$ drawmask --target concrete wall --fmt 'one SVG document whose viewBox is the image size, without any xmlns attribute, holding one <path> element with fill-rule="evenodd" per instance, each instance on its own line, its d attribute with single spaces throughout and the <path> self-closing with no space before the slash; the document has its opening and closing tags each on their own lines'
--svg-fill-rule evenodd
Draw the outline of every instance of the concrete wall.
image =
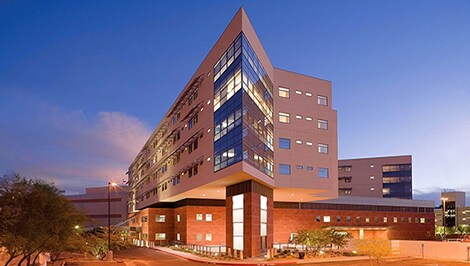
<svg viewBox="0 0 470 266">
<path fill-rule="evenodd" d="M 400 255 L 403 255 L 417 257 L 431 258 L 436 259 L 460 260 L 464 261 L 469 259 L 470 251 L 470 243 L 458 242 L 449 242 L 427 241 L 420 241 L 398 240 L 391 241 L 392 248 L 398 250 Z"/>
</svg>

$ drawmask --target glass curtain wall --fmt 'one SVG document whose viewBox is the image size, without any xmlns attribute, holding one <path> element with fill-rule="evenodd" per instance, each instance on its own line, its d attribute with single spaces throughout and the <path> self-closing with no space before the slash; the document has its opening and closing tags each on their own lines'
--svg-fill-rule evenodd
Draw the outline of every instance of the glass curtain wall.
<svg viewBox="0 0 470 266">
<path fill-rule="evenodd" d="M 273 100 L 272 95 L 273 85 L 245 36 L 241 33 L 218 61 L 214 67 L 214 171 L 217 171 L 243 160 L 267 175 L 273 178 Z"/>
</svg>

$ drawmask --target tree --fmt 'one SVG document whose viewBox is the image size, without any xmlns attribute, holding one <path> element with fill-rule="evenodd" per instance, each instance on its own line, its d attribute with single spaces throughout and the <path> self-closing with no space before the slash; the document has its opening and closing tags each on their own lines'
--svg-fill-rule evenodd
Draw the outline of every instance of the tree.
<svg viewBox="0 0 470 266">
<path fill-rule="evenodd" d="M 372 260 L 374 257 L 378 265 L 380 265 L 380 261 L 382 257 L 391 255 L 391 247 L 389 242 L 385 240 L 372 239 L 368 240 L 361 240 L 358 244 L 358 249 L 359 253 L 369 255 L 370 265 L 373 265 Z"/>
<path fill-rule="evenodd" d="M 339 232 L 333 229 L 320 229 L 316 230 L 299 230 L 296 235 L 290 242 L 297 244 L 305 245 L 307 252 L 309 248 L 313 248 L 314 250 L 319 251 L 329 246 L 332 247 L 333 245 L 339 248 L 344 247 L 348 243 L 348 239 L 352 237 L 349 233 Z"/>
<path fill-rule="evenodd" d="M 66 249 L 66 242 L 77 235 L 75 226 L 81 224 L 85 221 L 85 217 L 75 209 L 75 206 L 61 194 L 59 190 L 52 184 L 38 179 L 36 180 L 27 179 L 15 173 L 16 174 L 6 175 L 0 179 L 0 246 L 4 246 L 8 250 L 9 258 L 5 265 L 8 265 L 15 258 L 20 258 L 19 264 L 26 262 L 26 265 L 34 265 L 40 253 L 45 252 L 57 253 Z"/>
</svg>

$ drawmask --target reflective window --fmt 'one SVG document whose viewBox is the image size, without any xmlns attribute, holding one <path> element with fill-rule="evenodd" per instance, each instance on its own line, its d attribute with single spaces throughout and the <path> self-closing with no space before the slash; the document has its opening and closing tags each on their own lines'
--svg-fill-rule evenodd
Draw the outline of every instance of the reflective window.
<svg viewBox="0 0 470 266">
<path fill-rule="evenodd" d="M 309 170 L 313 170 L 313 166 L 307 166 L 306 169 Z"/>
<path fill-rule="evenodd" d="M 329 177 L 328 168 L 324 168 L 320 167 L 318 169 L 318 176 L 321 178 L 327 178 Z"/>
<path fill-rule="evenodd" d="M 288 175 L 290 175 L 291 171 L 291 166 L 288 164 L 279 164 L 279 174 Z"/>
<path fill-rule="evenodd" d="M 328 145 L 326 144 L 318 144 L 318 152 L 323 154 L 327 154 L 328 152 Z"/>
<path fill-rule="evenodd" d="M 296 165 L 296 169 L 301 170 L 303 169 L 303 166 L 301 165 Z"/>
<path fill-rule="evenodd" d="M 279 148 L 282 149 L 290 149 L 290 139 L 284 138 L 279 138 Z"/>
<path fill-rule="evenodd" d="M 318 105 L 325 106 L 329 105 L 328 104 L 328 98 L 329 97 L 325 96 L 318 95 L 317 97 L 317 101 Z"/>
<path fill-rule="evenodd" d="M 328 128 L 328 122 L 327 120 L 323 120 L 319 119 L 318 122 L 318 128 L 321 129 L 327 130 Z"/>
</svg>

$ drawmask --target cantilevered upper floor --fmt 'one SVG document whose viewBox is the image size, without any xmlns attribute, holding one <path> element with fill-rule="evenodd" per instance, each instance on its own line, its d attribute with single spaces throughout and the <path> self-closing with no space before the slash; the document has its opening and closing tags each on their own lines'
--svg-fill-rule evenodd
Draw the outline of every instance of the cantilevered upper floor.
<svg viewBox="0 0 470 266">
<path fill-rule="evenodd" d="M 274 201 L 309 201 L 337 197 L 337 143 L 336 112 L 332 109 L 331 82 L 274 68 L 260 42 L 244 10 L 240 9 L 210 51 L 129 167 L 129 211 L 190 198 L 226 199 L 225 187 L 251 179 L 274 189 Z"/>
</svg>

